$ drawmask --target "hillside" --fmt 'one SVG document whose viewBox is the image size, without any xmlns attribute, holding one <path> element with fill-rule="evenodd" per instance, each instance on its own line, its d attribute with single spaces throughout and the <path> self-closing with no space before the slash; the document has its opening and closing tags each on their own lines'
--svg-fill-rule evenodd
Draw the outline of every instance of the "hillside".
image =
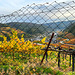
<svg viewBox="0 0 75 75">
<path fill-rule="evenodd" d="M 42 34 L 48 31 L 50 31 L 50 27 L 49 29 L 48 26 L 40 24 L 32 23 L 20 22 L 11 22 L 9 23 L 5 23 L 8 25 L 14 28 L 19 29 L 27 33 L 28 34 L 33 35 Z"/>
<path fill-rule="evenodd" d="M 25 38 L 30 37 L 32 36 L 28 34 L 20 30 L 21 29 L 12 28 L 5 24 L 1 24 L 0 22 L 0 41 L 3 40 L 2 36 L 6 36 L 9 41 L 10 39 L 9 35 L 10 37 L 12 34 L 12 30 L 14 30 L 18 32 L 18 37 L 21 38 L 21 36 L 23 33 Z"/>
<path fill-rule="evenodd" d="M 74 39 L 75 37 L 75 22 L 71 24 L 66 28 L 62 31 L 58 33 L 60 34 L 57 36 L 60 37 L 68 39 Z"/>
<path fill-rule="evenodd" d="M 55 31 L 60 31 L 66 29 L 70 24 L 74 22 L 74 20 L 69 20 L 71 21 L 65 21 L 53 22 L 41 24 L 32 23 L 24 22 L 12 22 L 6 23 L 7 25 L 14 28 L 19 29 L 22 31 L 23 31 L 28 34 L 32 36 L 37 36 L 41 34 L 46 34 L 52 32 L 53 31 L 57 32 Z"/>
<path fill-rule="evenodd" d="M 35 36 L 37 36 L 48 32 L 49 30 L 50 32 L 50 28 L 47 28 L 49 27 L 41 24 L 30 23 L 20 22 L 11 22 L 9 23 L 1 24 L 0 22 L 0 35 L 4 35 L 9 39 L 10 39 L 9 36 L 10 35 L 12 35 L 11 31 L 12 29 L 17 31 L 18 33 L 18 37 L 21 38 L 21 34 L 24 34 L 24 38 L 28 38 L 26 39 L 30 38 L 30 39 L 34 37 Z"/>
<path fill-rule="evenodd" d="M 63 31 L 67 31 L 68 33 L 72 33 L 75 37 L 75 23 L 72 24 Z"/>
<path fill-rule="evenodd" d="M 72 33 L 73 35 L 75 35 L 75 23 L 72 24 L 70 24 L 70 22 L 74 22 L 74 20 L 71 20 L 70 22 L 69 21 L 55 22 L 54 23 L 46 23 L 46 24 L 35 24 L 35 23 L 26 23 L 26 22 L 10 22 L 10 23 L 2 24 L 0 23 L 0 35 L 4 35 L 7 36 L 8 39 L 11 39 L 9 38 L 9 35 L 12 35 L 11 31 L 13 29 L 13 30 L 16 30 L 18 33 L 19 38 L 21 38 L 21 34 L 25 34 L 24 38 L 31 38 L 38 35 L 41 35 L 41 34 L 47 34 L 48 32 L 50 32 L 50 31 L 57 31 L 57 30 L 60 31 L 60 30 L 64 30 L 64 32 L 63 32 L 64 33 L 64 32 Z M 64 34 L 60 35 L 61 38 L 63 36 L 63 37 L 67 35 L 64 35 Z M 68 36 L 68 35 L 67 36 Z"/>
</svg>

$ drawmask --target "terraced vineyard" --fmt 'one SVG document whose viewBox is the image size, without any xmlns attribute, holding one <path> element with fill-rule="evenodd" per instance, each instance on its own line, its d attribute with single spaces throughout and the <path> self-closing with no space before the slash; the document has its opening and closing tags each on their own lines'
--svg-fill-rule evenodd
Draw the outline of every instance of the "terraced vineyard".
<svg viewBox="0 0 75 75">
<path fill-rule="evenodd" d="M 37 45 L 37 44 L 28 40 L 29 41 L 25 41 L 25 39 L 24 39 L 22 34 L 21 39 L 21 40 L 19 39 L 17 35 L 17 31 L 14 31 L 13 29 L 12 34 L 14 34 L 9 37 L 11 38 L 10 41 L 7 42 L 7 37 L 3 36 L 4 41 L 2 41 L 4 42 L 0 41 L 0 74 L 14 74 L 18 75 L 18 74 L 22 75 L 27 74 L 45 74 L 60 75 L 60 74 L 63 75 L 66 71 L 66 74 L 69 70 L 70 72 L 72 67 L 70 66 L 69 68 L 69 55 L 66 56 L 66 60 L 65 58 L 63 62 L 62 59 L 63 61 L 62 53 L 61 56 L 61 62 L 62 60 L 61 65 L 62 63 L 60 70 L 57 65 L 59 63 L 57 62 L 58 60 L 57 58 L 58 52 L 49 51 L 47 52 L 48 54 L 48 61 L 50 62 L 48 62 L 44 60 L 43 64 L 40 67 L 40 63 L 42 59 L 44 52 L 44 50 L 40 50 L 46 47 L 47 46 L 47 42 L 46 44 L 45 41 L 46 37 L 44 38 L 40 41 L 38 42 L 41 42 L 41 45 Z M 51 44 L 51 46 L 57 47 L 60 44 Z M 60 45 L 65 48 L 67 47 L 67 48 L 70 46 L 63 44 L 65 45 Z M 71 46 L 71 48 L 75 48 L 73 47 Z"/>
</svg>

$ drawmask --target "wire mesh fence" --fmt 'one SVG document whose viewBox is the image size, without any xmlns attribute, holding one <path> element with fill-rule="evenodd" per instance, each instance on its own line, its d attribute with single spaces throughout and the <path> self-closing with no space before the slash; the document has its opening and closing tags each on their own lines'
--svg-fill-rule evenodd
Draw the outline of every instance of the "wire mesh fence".
<svg viewBox="0 0 75 75">
<path fill-rule="evenodd" d="M 17 74 L 24 75 L 38 75 L 45 74 L 57 75 L 70 74 L 72 70 L 73 71 L 74 71 L 75 57 L 75 3 L 74 1 L 68 2 L 63 2 L 59 3 L 55 1 L 56 2 L 51 3 L 39 4 L 38 5 L 34 3 L 32 5 L 28 5 L 25 7 L 24 7 L 19 10 L 12 13 L 8 15 L 1 15 L 0 18 L 0 74 L 3 74 L 8 75 L 6 74 L 13 75 L 19 75 Z M 53 37 L 51 42 L 49 46 L 49 48 L 48 45 L 49 39 L 51 38 L 52 34 L 53 33 L 54 33 L 54 37 Z M 41 65 L 40 64 L 44 54 L 45 52 L 46 58 L 44 59 L 47 59 L 43 61 Z M 48 50 L 47 53 L 46 51 L 47 49 L 45 49 L 48 47 Z"/>
</svg>

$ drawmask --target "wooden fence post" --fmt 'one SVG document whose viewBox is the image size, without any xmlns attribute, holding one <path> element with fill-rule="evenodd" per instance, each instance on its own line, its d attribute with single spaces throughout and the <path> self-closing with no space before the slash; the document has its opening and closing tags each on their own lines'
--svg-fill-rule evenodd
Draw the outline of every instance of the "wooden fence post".
<svg viewBox="0 0 75 75">
<path fill-rule="evenodd" d="M 47 60 L 48 55 L 46 51 L 46 62 Z"/>
<path fill-rule="evenodd" d="M 70 59 L 69 66 L 71 66 L 71 53 L 70 55 Z"/>
<path fill-rule="evenodd" d="M 41 61 L 40 66 L 42 64 L 45 57 L 46 53 L 48 50 L 50 44 L 54 35 L 54 33 L 52 33 L 52 35 L 50 39 L 46 49 L 43 57 Z"/>
<path fill-rule="evenodd" d="M 72 71 L 74 71 L 75 61 L 75 54 L 73 52 L 72 54 Z"/>
<path fill-rule="evenodd" d="M 64 52 L 63 54 L 63 62 L 64 60 Z"/>
<path fill-rule="evenodd" d="M 71 66 L 71 53 L 70 55 L 70 59 L 69 66 Z M 70 47 L 69 51 L 73 50 L 71 49 Z"/>
<path fill-rule="evenodd" d="M 58 54 L 58 66 L 60 69 L 60 51 Z M 60 46 L 59 49 L 60 50 L 61 50 Z"/>
</svg>

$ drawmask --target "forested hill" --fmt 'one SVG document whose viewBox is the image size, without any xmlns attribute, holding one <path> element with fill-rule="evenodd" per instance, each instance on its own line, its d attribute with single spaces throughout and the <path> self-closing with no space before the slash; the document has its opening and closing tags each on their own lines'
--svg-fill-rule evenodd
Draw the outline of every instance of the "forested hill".
<svg viewBox="0 0 75 75">
<path fill-rule="evenodd" d="M 5 23 L 8 25 L 14 28 L 19 29 L 31 35 L 35 35 L 39 33 L 42 34 L 48 31 L 50 31 L 50 27 L 49 29 L 48 26 L 40 24 L 33 23 L 21 22 L 11 22 L 9 23 Z"/>
<path fill-rule="evenodd" d="M 71 33 L 75 36 L 75 21 L 74 23 L 67 27 L 64 31 L 68 31 L 66 32 Z"/>
<path fill-rule="evenodd" d="M 0 23 L 0 36 L 3 35 L 7 37 L 9 40 L 9 35 L 12 35 L 11 29 L 12 31 L 12 29 L 17 31 L 18 33 L 18 37 L 21 38 L 21 35 L 24 34 L 25 35 L 24 38 L 31 38 L 40 34 L 43 34 L 48 32 L 49 30 L 50 32 L 50 28 L 48 28 L 48 26 L 40 24 L 31 23 L 21 22 L 9 22 L 11 23 L 6 23 L 4 24 Z M 0 37 L 0 39 L 1 39 L 1 38 Z"/>
</svg>

